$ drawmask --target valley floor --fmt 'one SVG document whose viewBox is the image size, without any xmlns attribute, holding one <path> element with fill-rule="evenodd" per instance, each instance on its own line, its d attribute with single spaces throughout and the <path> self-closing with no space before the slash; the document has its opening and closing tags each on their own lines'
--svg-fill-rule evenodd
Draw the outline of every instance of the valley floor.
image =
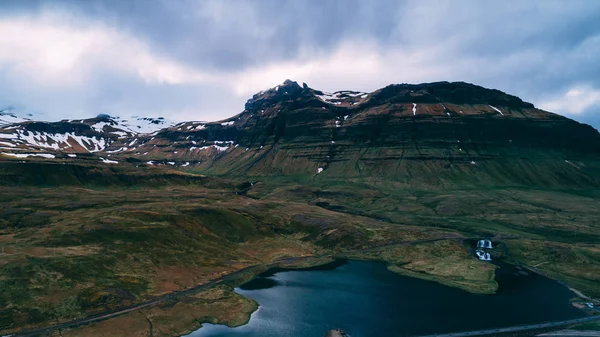
<svg viewBox="0 0 600 337">
<path fill-rule="evenodd" d="M 202 321 L 236 326 L 244 323 L 257 304 L 232 292 L 232 286 L 245 281 L 268 266 L 282 261 L 299 265 L 324 263 L 330 255 L 387 261 L 391 271 L 431 280 L 476 293 L 493 293 L 497 287 L 494 277 L 495 265 L 475 259 L 472 249 L 477 238 L 490 237 L 495 245 L 492 256 L 529 267 L 562 281 L 592 298 L 600 298 L 600 211 L 597 207 L 598 191 L 566 191 L 503 187 L 484 189 L 414 189 L 388 182 L 358 181 L 299 182 L 282 179 L 256 180 L 251 188 L 239 189 L 242 182 L 208 178 L 204 181 L 185 184 L 138 185 L 128 188 L 92 185 L 83 187 L 2 187 L 0 198 L 0 292 L 0 332 L 6 334 L 26 329 L 57 324 L 117 310 L 208 283 L 212 287 L 160 302 L 104 321 L 60 332 L 64 336 L 170 336 L 181 335 L 198 328 Z M 217 283 L 210 282 L 250 266 L 261 266 Z M 293 258 L 323 256 L 322 260 Z"/>
</svg>

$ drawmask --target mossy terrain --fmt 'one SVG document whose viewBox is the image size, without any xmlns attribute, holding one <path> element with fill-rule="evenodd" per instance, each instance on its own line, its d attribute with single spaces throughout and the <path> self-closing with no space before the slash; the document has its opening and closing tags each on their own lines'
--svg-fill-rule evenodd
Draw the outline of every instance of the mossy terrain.
<svg viewBox="0 0 600 337">
<path fill-rule="evenodd" d="M 112 319 L 76 329 L 62 331 L 55 336 L 73 337 L 82 336 L 98 337 L 109 336 L 179 336 L 189 333 L 191 329 L 200 328 L 202 322 L 217 324 L 223 324 L 233 327 L 243 325 L 249 320 L 250 314 L 258 308 L 258 304 L 252 300 L 243 297 L 227 289 L 214 288 L 167 304 L 148 309 L 135 311 Z"/>
<path fill-rule="evenodd" d="M 364 252 L 350 253 L 349 257 L 354 258 L 380 260 L 386 261 L 389 265 L 388 269 L 399 274 L 438 282 L 450 286 L 459 288 L 473 293 L 488 294 L 494 293 L 498 286 L 494 278 L 495 265 L 473 259 L 472 255 L 459 243 L 455 241 L 438 241 L 438 242 L 392 247 L 388 249 Z"/>
<path fill-rule="evenodd" d="M 56 183 L 44 187 L 4 185 L 0 191 L 0 246 L 5 248 L 0 260 L 0 332 L 5 334 L 33 327 L 50 325 L 133 305 L 161 295 L 190 288 L 250 266 L 258 267 L 216 289 L 174 300 L 168 304 L 136 311 L 79 329 L 66 330 L 62 335 L 146 335 L 151 325 L 154 337 L 188 333 L 205 321 L 235 325 L 244 323 L 255 305 L 229 291 L 238 283 L 251 278 L 266 265 L 283 261 L 289 266 L 300 267 L 327 262 L 334 256 L 387 261 L 392 271 L 437 282 L 477 293 L 493 293 L 496 288 L 493 265 L 476 259 L 471 252 L 470 239 L 488 237 L 499 244 L 494 254 L 515 263 L 533 267 L 592 297 L 600 297 L 600 255 L 600 209 L 596 206 L 600 193 L 595 189 L 542 189 L 538 187 L 492 186 L 478 187 L 407 185 L 403 182 L 372 179 L 315 179 L 308 177 L 273 177 L 248 180 L 205 177 L 192 173 L 171 181 L 157 173 L 126 186 L 110 181 L 102 185 L 96 176 L 77 175 L 84 185 Z M 313 256 L 314 260 L 294 259 Z"/>
<path fill-rule="evenodd" d="M 600 298 L 600 257 L 600 247 L 596 245 L 577 243 L 568 243 L 537 240 L 507 240 L 506 243 L 510 253 L 510 257 L 517 263 L 529 266 L 534 268 L 549 276 L 562 281 L 568 285 L 580 291 L 587 296 L 594 298 Z"/>
<path fill-rule="evenodd" d="M 592 322 L 580 325 L 575 326 L 570 329 L 576 330 L 580 330 L 587 331 L 585 330 L 594 331 L 600 331 L 600 322 L 599 322 L 595 321 L 597 322 Z"/>
</svg>

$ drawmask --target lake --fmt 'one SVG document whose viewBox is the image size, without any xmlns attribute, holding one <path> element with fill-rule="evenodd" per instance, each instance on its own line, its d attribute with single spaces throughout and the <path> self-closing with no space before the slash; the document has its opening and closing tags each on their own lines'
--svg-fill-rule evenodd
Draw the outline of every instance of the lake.
<svg viewBox="0 0 600 337">
<path fill-rule="evenodd" d="M 569 289 L 553 280 L 511 265 L 501 263 L 495 274 L 500 287 L 495 295 L 477 295 L 431 282 L 399 275 L 388 271 L 384 263 L 375 262 L 339 260 L 324 266 L 299 270 L 272 269 L 234 290 L 239 294 L 256 300 L 261 307 L 252 315 L 249 324 L 234 329 L 219 325 L 205 324 L 187 337 L 286 337 L 322 337 L 328 329 L 341 328 L 353 337 L 384 336 L 413 336 L 437 333 L 475 330 L 584 317 L 583 312 L 571 306 L 569 300 L 575 296 Z"/>
</svg>

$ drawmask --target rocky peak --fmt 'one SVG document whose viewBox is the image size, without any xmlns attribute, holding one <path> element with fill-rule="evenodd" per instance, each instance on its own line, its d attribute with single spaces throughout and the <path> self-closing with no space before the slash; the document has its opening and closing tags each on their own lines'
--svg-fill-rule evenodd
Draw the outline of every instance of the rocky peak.
<svg viewBox="0 0 600 337">
<path fill-rule="evenodd" d="M 301 87 L 297 82 L 287 79 L 283 83 L 265 91 L 261 91 L 248 100 L 245 106 L 245 110 L 261 110 L 282 102 L 294 101 L 306 95 L 310 96 L 312 95 L 309 87 L 304 82 Z"/>
</svg>

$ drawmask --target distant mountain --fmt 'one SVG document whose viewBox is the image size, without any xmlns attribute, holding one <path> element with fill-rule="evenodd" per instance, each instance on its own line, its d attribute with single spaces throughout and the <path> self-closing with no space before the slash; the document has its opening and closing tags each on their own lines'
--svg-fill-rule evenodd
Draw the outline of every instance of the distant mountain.
<svg viewBox="0 0 600 337">
<path fill-rule="evenodd" d="M 83 120 L 65 120 L 53 123 L 3 118 L 5 124 L 0 127 L 0 153 L 5 160 L 17 159 L 74 161 L 108 165 L 129 163 L 139 166 L 158 166 L 177 167 L 209 174 L 246 176 L 297 175 L 312 176 L 316 179 L 337 179 L 357 177 L 376 177 L 411 184 L 481 183 L 510 184 L 537 184 L 553 186 L 598 184 L 599 178 L 600 134 L 593 128 L 559 115 L 541 110 L 515 96 L 463 82 L 445 82 L 391 85 L 370 93 L 343 91 L 328 93 L 286 79 L 283 84 L 253 96 L 239 115 L 217 122 L 184 122 L 176 124 L 163 119 L 137 118 L 126 120 L 105 115 Z"/>
<path fill-rule="evenodd" d="M 0 127 L 2 127 L 17 123 L 20 123 L 31 120 L 29 119 L 20 117 L 14 113 L 10 111 L 12 109 L 3 109 L 5 110 L 0 110 Z"/>
<path fill-rule="evenodd" d="M 111 143 L 128 144 L 138 135 L 144 135 L 153 133 L 176 124 L 163 118 L 134 117 L 127 119 L 102 114 L 94 118 L 70 120 L 64 120 L 57 122 L 47 122 L 35 121 L 8 114 L 0 115 L 0 119 L 3 123 L 0 127 L 0 146 L 4 146 L 4 155 L 12 155 L 24 158 L 28 156 L 24 152 L 33 151 L 30 156 L 34 156 L 40 151 L 45 151 L 46 157 L 50 157 L 65 154 L 110 152 Z"/>
</svg>

